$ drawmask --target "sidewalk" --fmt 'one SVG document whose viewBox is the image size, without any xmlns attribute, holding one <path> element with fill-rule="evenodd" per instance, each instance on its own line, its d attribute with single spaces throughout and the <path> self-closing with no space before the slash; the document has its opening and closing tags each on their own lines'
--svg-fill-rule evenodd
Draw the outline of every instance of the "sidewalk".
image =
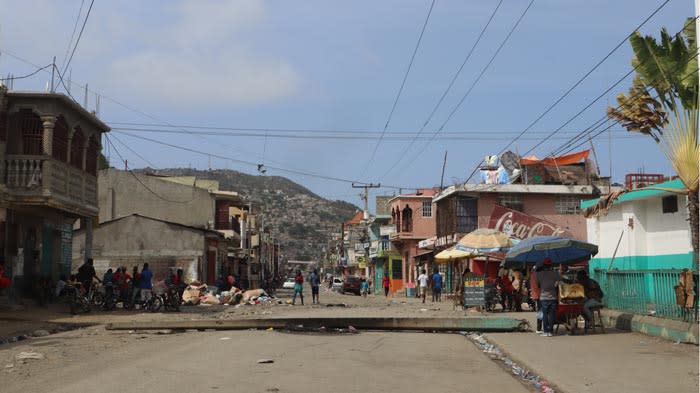
<svg viewBox="0 0 700 393">
<path fill-rule="evenodd" d="M 532 332 L 528 333 L 490 333 L 483 335 L 486 339 L 497 346 L 516 362 L 548 380 L 558 388 L 557 392 L 625 393 L 654 392 L 697 393 L 699 388 L 698 379 L 698 346 L 690 344 L 679 344 L 666 340 L 637 333 L 608 329 L 606 333 L 568 336 L 560 328 L 559 335 L 551 338 L 541 337 Z M 529 320 L 534 329 L 534 313 L 506 313 L 505 315 L 516 315 Z"/>
</svg>

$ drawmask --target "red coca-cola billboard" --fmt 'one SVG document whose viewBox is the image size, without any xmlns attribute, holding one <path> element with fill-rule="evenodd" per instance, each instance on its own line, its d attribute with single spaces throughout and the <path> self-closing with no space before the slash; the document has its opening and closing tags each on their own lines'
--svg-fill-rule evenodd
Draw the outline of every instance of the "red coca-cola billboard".
<svg viewBox="0 0 700 393">
<path fill-rule="evenodd" d="M 558 236 L 573 237 L 568 231 L 556 224 L 527 214 L 498 205 L 496 205 L 490 218 L 489 227 L 500 231 L 514 238 L 523 239 L 535 236 L 560 235 Z"/>
</svg>

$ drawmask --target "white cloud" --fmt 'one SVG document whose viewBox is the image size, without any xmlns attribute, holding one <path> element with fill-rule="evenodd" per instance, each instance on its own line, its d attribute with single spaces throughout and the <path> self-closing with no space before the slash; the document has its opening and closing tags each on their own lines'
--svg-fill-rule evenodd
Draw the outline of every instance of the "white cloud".
<svg viewBox="0 0 700 393">
<path fill-rule="evenodd" d="M 140 105 L 163 102 L 181 109 L 217 108 L 269 103 L 295 95 L 301 79 L 292 64 L 276 55 L 258 52 L 259 44 L 252 41 L 262 35 L 267 13 L 263 1 L 233 0 L 181 0 L 161 3 L 96 2 L 72 65 L 73 79 L 127 103 L 127 96 Z M 15 3 L 13 7 L 4 0 L 0 0 L 4 9 L 14 8 L 14 17 L 0 16 L 4 38 L 3 46 L 26 58 L 44 63 L 56 54 L 60 65 L 80 2 L 75 1 L 58 10 L 53 1 L 37 0 Z"/>
</svg>

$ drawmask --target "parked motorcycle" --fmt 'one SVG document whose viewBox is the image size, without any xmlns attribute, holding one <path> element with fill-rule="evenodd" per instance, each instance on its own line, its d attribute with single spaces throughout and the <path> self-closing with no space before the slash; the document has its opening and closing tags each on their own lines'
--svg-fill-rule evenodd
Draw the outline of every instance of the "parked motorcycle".
<svg viewBox="0 0 700 393">
<path fill-rule="evenodd" d="M 86 313 L 91 311 L 91 303 L 87 295 L 82 293 L 81 292 L 80 288 L 73 285 L 67 284 L 63 290 L 61 295 L 69 305 L 70 310 L 71 314 L 75 315 L 79 310 Z"/>
</svg>

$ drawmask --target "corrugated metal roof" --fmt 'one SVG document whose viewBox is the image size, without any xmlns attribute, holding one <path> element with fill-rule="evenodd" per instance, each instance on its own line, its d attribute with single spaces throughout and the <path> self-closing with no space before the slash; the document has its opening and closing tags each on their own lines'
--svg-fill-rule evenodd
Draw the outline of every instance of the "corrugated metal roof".
<svg viewBox="0 0 700 393">
<path fill-rule="evenodd" d="M 685 190 L 685 186 L 680 179 L 673 180 L 638 189 L 627 192 L 614 201 L 613 205 L 631 201 L 645 199 L 655 197 L 660 197 L 673 194 L 677 194 Z M 601 199 L 599 198 L 582 201 L 580 204 L 581 209 L 585 209 L 596 204 Z"/>
</svg>

